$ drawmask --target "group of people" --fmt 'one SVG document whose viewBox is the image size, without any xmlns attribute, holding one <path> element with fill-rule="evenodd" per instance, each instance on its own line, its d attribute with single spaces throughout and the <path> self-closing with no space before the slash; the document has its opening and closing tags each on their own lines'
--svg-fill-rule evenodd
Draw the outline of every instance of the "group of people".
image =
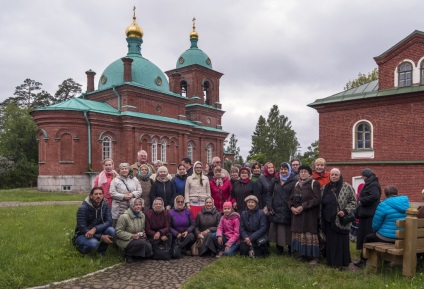
<svg viewBox="0 0 424 289">
<path fill-rule="evenodd" d="M 253 257 L 265 257 L 269 255 L 269 242 L 275 242 L 277 254 L 295 255 L 315 266 L 323 254 L 329 266 L 345 269 L 351 262 L 349 236 L 351 222 L 359 218 L 357 249 L 362 249 L 363 242 L 376 241 L 392 241 L 397 219 L 404 218 L 409 202 L 406 196 L 397 196 L 397 188 L 389 185 L 385 190 L 387 199 L 380 204 L 381 189 L 376 176 L 370 169 L 362 170 L 364 185 L 357 196 L 353 187 L 343 180 L 341 171 L 336 168 L 325 171 L 325 159 L 317 158 L 312 168 L 295 159 L 281 163 L 278 171 L 271 161 L 263 165 L 256 162 L 244 167 L 232 167 L 229 173 L 223 168 L 219 157 L 214 157 L 206 170 L 200 160 L 193 164 L 189 158 L 183 158 L 173 178 L 159 160 L 152 165 L 147 163 L 147 153 L 142 150 L 137 153 L 137 162 L 133 164 L 121 163 L 117 172 L 113 170 L 113 161 L 109 159 L 103 161 L 103 170 L 96 178 L 93 188 L 78 211 L 74 242 L 81 253 L 96 251 L 103 255 L 108 245 L 114 243 L 124 251 L 125 260 L 129 263 L 141 258 L 162 258 L 164 249 L 168 248 L 167 258 L 178 258 L 182 255 L 210 255 L 218 257 L 233 255 L 237 250 L 242 255 Z M 363 267 L 365 260 L 361 255 L 361 259 L 356 265 Z M 390 210 L 398 212 L 385 218 Z"/>
</svg>

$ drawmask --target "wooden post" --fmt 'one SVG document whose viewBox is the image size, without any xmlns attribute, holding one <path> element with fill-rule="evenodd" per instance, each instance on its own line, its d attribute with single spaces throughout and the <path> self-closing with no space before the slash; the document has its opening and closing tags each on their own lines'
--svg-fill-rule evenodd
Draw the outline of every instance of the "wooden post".
<svg viewBox="0 0 424 289">
<path fill-rule="evenodd" d="M 405 232 L 403 262 L 403 275 L 407 277 L 411 277 L 415 276 L 416 272 L 417 256 L 416 258 L 417 241 L 417 237 L 418 221 L 417 217 L 418 211 L 414 208 L 410 208 L 406 210 L 407 216 L 405 220 Z"/>
</svg>

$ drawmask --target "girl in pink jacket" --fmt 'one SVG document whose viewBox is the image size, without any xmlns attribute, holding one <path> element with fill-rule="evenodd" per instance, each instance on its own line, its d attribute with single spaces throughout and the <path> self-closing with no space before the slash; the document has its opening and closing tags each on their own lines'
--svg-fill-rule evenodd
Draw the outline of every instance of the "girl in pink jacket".
<svg viewBox="0 0 424 289">
<path fill-rule="evenodd" d="M 216 237 L 215 241 L 218 253 L 216 257 L 218 258 L 224 255 L 227 256 L 233 255 L 234 253 L 239 247 L 240 239 L 239 241 L 240 234 L 239 230 L 240 224 L 240 215 L 236 212 L 233 211 L 231 202 L 225 202 L 223 205 L 223 211 L 224 215 L 221 217 L 219 225 L 216 233 Z"/>
</svg>

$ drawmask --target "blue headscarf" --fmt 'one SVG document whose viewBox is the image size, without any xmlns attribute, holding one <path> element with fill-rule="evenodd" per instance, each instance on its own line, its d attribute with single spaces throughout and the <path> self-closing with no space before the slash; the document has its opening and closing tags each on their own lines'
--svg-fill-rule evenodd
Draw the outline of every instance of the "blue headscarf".
<svg viewBox="0 0 424 289">
<path fill-rule="evenodd" d="M 285 181 L 283 182 L 287 181 L 287 179 L 291 177 L 292 173 L 292 169 L 289 163 L 285 162 L 284 162 L 280 165 L 280 169 L 282 167 L 286 167 L 288 168 L 288 172 L 287 177 L 283 177 L 280 172 L 279 177 L 280 175 L 280 180 Z"/>
</svg>

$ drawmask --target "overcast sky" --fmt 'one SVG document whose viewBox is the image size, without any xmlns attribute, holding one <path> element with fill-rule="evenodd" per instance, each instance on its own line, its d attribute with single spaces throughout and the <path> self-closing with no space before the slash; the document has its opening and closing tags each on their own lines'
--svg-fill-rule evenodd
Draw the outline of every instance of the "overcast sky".
<svg viewBox="0 0 424 289">
<path fill-rule="evenodd" d="M 306 105 L 318 98 L 323 98 L 342 91 L 347 81 L 356 78 L 359 72 L 367 73 L 376 67 L 373 57 L 378 56 L 414 31 L 424 29 L 424 0 L 391 1 L 381 0 L 365 1 L 317 0 L 216 0 L 212 1 L 192 0 L 146 0 L 142 1 L 82 0 L 63 1 L 57 0 L 3 1 L 0 13 L 0 101 L 12 96 L 16 87 L 28 78 L 41 82 L 44 90 L 54 94 L 62 81 L 71 77 L 86 89 L 86 71 L 92 69 L 97 73 L 95 84 L 108 64 L 126 55 L 125 29 L 132 21 L 132 7 L 136 6 L 137 23 L 144 31 L 142 54 L 163 71 L 174 69 L 178 58 L 190 45 L 189 38 L 193 15 L 197 19 L 196 26 L 199 36 L 198 46 L 212 59 L 213 69 L 225 74 L 221 79 L 220 100 L 225 111 L 222 129 L 237 136 L 242 155 L 246 157 L 251 145 L 251 137 L 260 114 L 266 118 L 272 105 L 277 104 L 281 113 L 287 116 L 296 132 L 303 151 L 318 138 L 318 113 Z"/>
</svg>

